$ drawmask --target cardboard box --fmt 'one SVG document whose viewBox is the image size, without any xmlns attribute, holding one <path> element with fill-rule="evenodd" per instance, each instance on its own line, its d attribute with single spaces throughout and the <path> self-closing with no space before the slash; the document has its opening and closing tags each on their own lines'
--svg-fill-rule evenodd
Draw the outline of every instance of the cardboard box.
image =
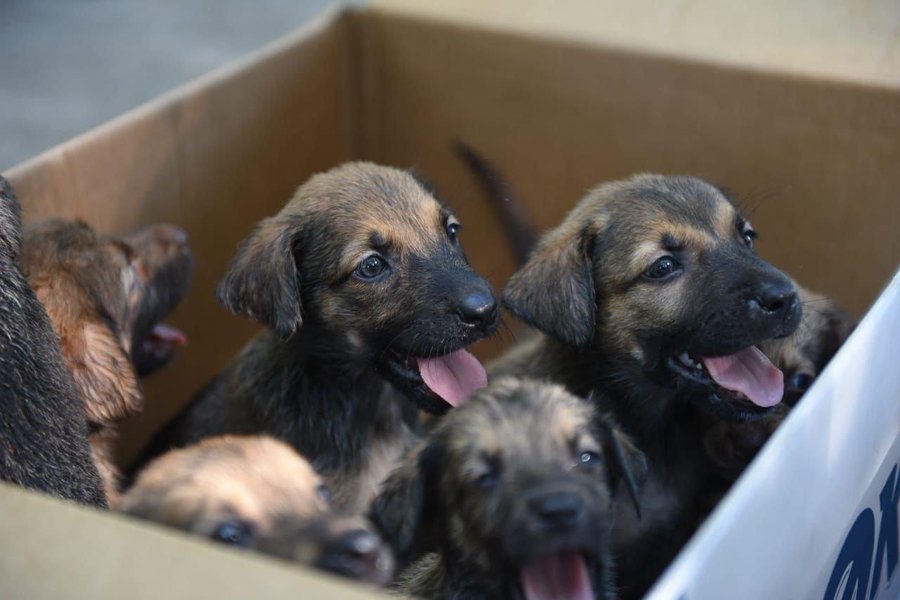
<svg viewBox="0 0 900 600">
<path fill-rule="evenodd" d="M 307 176 L 356 157 L 416 169 L 434 183 L 465 224 L 462 240 L 474 265 L 500 290 L 515 266 L 498 224 L 481 200 L 475 182 L 451 151 L 452 140 L 463 139 L 499 164 L 543 226 L 553 226 L 590 186 L 641 171 L 696 174 L 726 185 L 746 200 L 765 258 L 861 315 L 887 283 L 900 258 L 900 72 L 899 11 L 891 2 L 853 10 L 835 5 L 808 11 L 764 1 L 751 9 L 738 2 L 654 3 L 575 2 L 562 6 L 538 2 L 420 4 L 395 0 L 368 8 L 330 12 L 295 34 L 11 170 L 28 220 L 51 216 L 82 218 L 104 231 L 121 231 L 152 222 L 173 222 L 188 229 L 197 258 L 195 286 L 172 320 L 192 338 L 187 352 L 146 384 L 147 412 L 123 430 L 123 458 L 128 460 L 154 430 L 228 361 L 257 328 L 219 308 L 212 292 L 237 244 L 257 220 L 277 211 Z M 888 364 L 897 360 L 898 306 L 896 281 L 807 399 L 654 592 L 656 598 L 821 598 L 848 530 L 888 483 L 899 458 L 900 384 Z M 3 598 L 230 597 L 355 597 L 354 592 L 317 576 L 258 558 L 242 556 L 178 535 L 0 486 L 0 535 L 8 545 L 0 557 L 0 594 Z M 503 342 L 489 341 L 476 348 L 483 359 L 497 354 Z M 887 552 L 882 575 L 895 575 L 896 553 Z M 897 585 L 881 582 L 880 594 L 896 593 Z"/>
</svg>

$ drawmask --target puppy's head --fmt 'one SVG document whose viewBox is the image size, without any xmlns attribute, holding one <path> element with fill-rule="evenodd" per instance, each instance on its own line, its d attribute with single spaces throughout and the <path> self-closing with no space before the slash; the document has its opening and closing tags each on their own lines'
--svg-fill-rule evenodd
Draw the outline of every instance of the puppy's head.
<svg viewBox="0 0 900 600">
<path fill-rule="evenodd" d="M 373 362 L 383 375 L 428 411 L 443 412 L 485 383 L 484 369 L 463 348 L 494 331 L 498 318 L 497 304 L 488 283 L 470 269 L 458 239 L 459 221 L 405 171 L 365 163 L 350 163 L 309 179 L 278 215 L 264 220 L 241 245 L 227 275 L 219 286 L 219 299 L 232 311 L 261 321 L 283 337 L 289 337 L 302 327 L 314 329 L 323 351 Z"/>
<path fill-rule="evenodd" d="M 559 386 L 508 377 L 475 394 L 467 404 L 444 417 L 428 441 L 423 442 L 389 478 L 373 507 L 373 517 L 404 559 L 412 559 L 420 552 L 438 549 L 448 562 L 459 562 L 468 569 L 502 579 L 515 589 L 529 591 L 529 597 L 544 598 L 555 588 L 560 597 L 594 597 L 590 592 L 605 584 L 595 578 L 609 567 L 608 546 L 613 488 L 624 481 L 636 502 L 636 485 L 647 469 L 643 455 L 603 418 L 597 415 L 591 403 L 574 397 Z"/>
<path fill-rule="evenodd" d="M 763 413 L 782 398 L 783 376 L 756 347 L 763 342 L 791 334 L 797 328 L 802 312 L 796 289 L 787 276 L 758 257 L 753 248 L 756 232 L 719 189 L 697 178 L 642 175 L 626 181 L 602 185 L 584 199 L 558 228 L 547 234 L 523 268 L 512 277 L 503 300 L 514 314 L 550 335 L 579 348 L 599 348 L 616 373 L 624 374 L 632 386 L 651 382 L 719 416 L 740 419 Z"/>
<path fill-rule="evenodd" d="M 151 226 L 124 236 L 106 236 L 98 234 L 82 222 L 50 220 L 26 228 L 23 246 L 23 266 L 31 284 L 47 311 L 61 340 L 64 353 L 84 396 L 89 419 L 94 423 L 103 424 L 117 421 L 138 409 L 140 400 L 136 375 L 146 374 L 167 363 L 177 347 L 186 341 L 182 333 L 159 322 L 174 308 L 186 290 L 191 277 L 192 259 L 185 232 L 175 227 L 164 225 Z"/>
<path fill-rule="evenodd" d="M 789 336 L 768 341 L 761 345 L 761 349 L 785 375 L 785 401 L 794 405 L 808 389 L 856 326 L 856 321 L 833 300 L 804 288 L 798 285 L 799 297 L 804 306 L 802 319 L 796 331 Z"/>
<path fill-rule="evenodd" d="M 362 517 L 337 515 L 330 510 L 328 489 L 309 463 L 286 445 L 271 438 L 225 436 L 206 440 L 197 445 L 171 452 L 159 458 L 140 473 L 135 484 L 123 498 L 120 507 L 123 512 L 239 548 L 247 548 L 378 585 L 386 584 L 393 571 L 393 560 L 390 552 Z"/>
</svg>

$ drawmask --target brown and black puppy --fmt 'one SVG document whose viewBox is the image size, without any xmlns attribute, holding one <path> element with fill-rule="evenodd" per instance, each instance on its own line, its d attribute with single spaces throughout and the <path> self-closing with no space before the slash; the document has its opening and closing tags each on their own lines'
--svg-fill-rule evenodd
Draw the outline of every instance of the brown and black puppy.
<svg viewBox="0 0 900 600">
<path fill-rule="evenodd" d="M 309 463 L 284 443 L 265 436 L 223 436 L 208 439 L 196 445 L 169 452 L 148 465 L 122 499 L 120 510 L 128 514 L 175 528 L 225 544 L 257 551 L 377 585 L 385 585 L 393 573 L 393 557 L 366 519 L 359 516 L 339 514 L 330 508 L 328 488 Z"/>
<path fill-rule="evenodd" d="M 613 489 L 622 481 L 636 503 L 637 484 L 646 470 L 645 458 L 590 402 L 577 398 L 558 385 L 517 378 L 505 378 L 474 394 L 468 403 L 442 418 L 428 437 L 419 444 L 389 478 L 372 508 L 373 517 L 405 562 L 431 550 L 399 577 L 397 588 L 407 595 L 427 598 L 590 599 L 615 597 L 609 544 L 612 521 Z"/>
<path fill-rule="evenodd" d="M 798 285 L 799 294 L 805 308 L 800 325 L 792 335 L 761 344 L 761 349 L 785 375 L 785 387 L 784 400 L 768 415 L 760 419 L 742 422 L 724 421 L 714 424 L 704 438 L 706 452 L 717 474 L 727 483 L 735 481 L 757 453 L 822 371 L 856 326 L 856 321 L 832 300 Z"/>
<path fill-rule="evenodd" d="M 698 178 L 639 175 L 628 180 L 601 185 L 581 201 L 558 227 L 545 235 L 524 266 L 511 278 L 503 297 L 510 311 L 543 334 L 517 348 L 496 365 L 495 373 L 527 374 L 558 381 L 578 395 L 594 393 L 597 401 L 612 413 L 650 459 L 650 475 L 644 497 L 645 519 L 638 521 L 626 515 L 616 522 L 615 547 L 622 558 L 621 571 L 626 594 L 640 595 L 650 585 L 694 529 L 697 493 L 708 468 L 702 440 L 713 419 L 740 421 L 764 416 L 783 398 L 783 375 L 758 348 L 762 343 L 794 333 L 803 314 L 797 290 L 788 277 L 758 257 L 753 248 L 756 232 L 721 190 Z"/>
<path fill-rule="evenodd" d="M 38 298 L 42 302 L 59 337 L 65 359 L 79 389 L 88 417 L 93 454 L 104 483 L 109 503 L 114 506 L 118 496 L 119 472 L 113 457 L 117 425 L 123 419 L 142 410 L 142 398 L 138 377 L 164 366 L 186 339 L 181 332 L 160 322 L 175 306 L 187 290 L 192 272 L 192 258 L 185 231 L 170 225 L 154 225 L 123 236 L 99 235 L 83 222 L 50 220 L 27 227 L 24 234 L 22 254 L 23 269 Z"/>
<path fill-rule="evenodd" d="M 290 443 L 332 482 L 338 505 L 365 507 L 407 443 L 407 421 L 417 408 L 441 414 L 487 382 L 484 368 L 463 348 L 494 331 L 499 315 L 491 287 L 469 267 L 457 237 L 459 221 L 405 171 L 366 163 L 350 163 L 310 178 L 278 214 L 262 221 L 242 244 L 219 288 L 219 298 L 232 312 L 254 318 L 268 326 L 156 439 L 146 454 L 224 433 L 267 433 Z"/>
<path fill-rule="evenodd" d="M 21 267 L 21 231 L 20 208 L 9 183 L 0 176 L 0 479 L 67 499 L 97 506 L 106 506 L 102 483 L 91 456 L 86 415 L 72 374 L 68 370 L 55 333 L 45 310 L 28 284 Z"/>
</svg>

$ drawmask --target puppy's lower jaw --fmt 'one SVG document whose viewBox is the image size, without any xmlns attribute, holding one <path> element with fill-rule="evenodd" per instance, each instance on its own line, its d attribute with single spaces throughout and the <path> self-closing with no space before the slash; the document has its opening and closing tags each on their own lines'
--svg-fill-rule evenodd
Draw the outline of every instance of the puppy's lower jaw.
<svg viewBox="0 0 900 600">
<path fill-rule="evenodd" d="M 171 360 L 178 348 L 187 345 L 187 336 L 181 331 L 169 325 L 161 323 L 155 325 L 147 336 L 137 341 L 132 347 L 132 359 L 139 376 L 146 376 L 167 365 Z"/>
<path fill-rule="evenodd" d="M 594 600 L 595 596 L 587 562 L 583 554 L 576 550 L 564 550 L 532 560 L 521 569 L 521 582 L 525 600 Z"/>
</svg>

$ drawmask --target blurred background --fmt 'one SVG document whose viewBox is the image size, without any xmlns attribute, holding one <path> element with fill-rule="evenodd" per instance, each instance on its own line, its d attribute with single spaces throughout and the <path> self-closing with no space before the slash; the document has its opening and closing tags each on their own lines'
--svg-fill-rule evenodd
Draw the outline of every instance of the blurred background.
<svg viewBox="0 0 900 600">
<path fill-rule="evenodd" d="M 241 56 L 293 30 L 337 0 L 0 0 L 0 172 L 67 140 L 177 86 Z"/>
</svg>

